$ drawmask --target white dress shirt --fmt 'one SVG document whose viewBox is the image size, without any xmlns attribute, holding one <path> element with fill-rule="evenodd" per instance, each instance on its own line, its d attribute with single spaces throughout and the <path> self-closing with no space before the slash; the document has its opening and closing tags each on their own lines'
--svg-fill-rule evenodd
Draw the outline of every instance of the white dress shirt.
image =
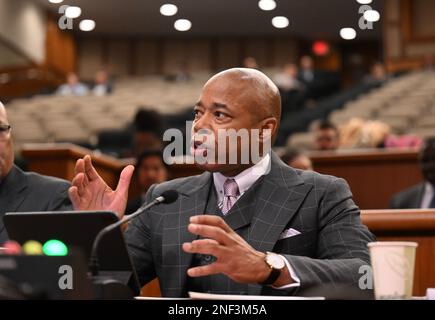
<svg viewBox="0 0 435 320">
<path fill-rule="evenodd" d="M 426 182 L 425 184 L 424 191 L 421 203 L 421 208 L 423 209 L 427 209 L 429 208 L 433 197 L 435 192 L 434 187 L 431 183 Z"/>
<path fill-rule="evenodd" d="M 228 177 L 218 172 L 213 172 L 213 179 L 215 188 L 218 198 L 218 205 L 221 210 L 223 205 L 224 192 L 223 185 L 227 179 L 234 179 L 239 187 L 239 195 L 236 201 L 262 176 L 267 174 L 270 170 L 271 161 L 269 153 L 263 159 L 253 166 L 243 171 L 237 175 L 233 177 Z M 276 289 L 286 289 L 292 287 L 296 287 L 300 286 L 300 280 L 295 273 L 289 262 L 285 257 L 281 255 L 282 259 L 283 258 L 290 275 L 294 282 L 290 284 L 279 287 L 273 287 Z"/>
</svg>

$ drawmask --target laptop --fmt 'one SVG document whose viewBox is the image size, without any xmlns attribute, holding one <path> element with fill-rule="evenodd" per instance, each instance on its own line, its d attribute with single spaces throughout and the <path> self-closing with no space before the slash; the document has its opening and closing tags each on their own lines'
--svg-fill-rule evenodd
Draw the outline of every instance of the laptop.
<svg viewBox="0 0 435 320">
<path fill-rule="evenodd" d="M 29 240 L 34 240 L 43 244 L 47 241 L 53 239 L 59 240 L 66 244 L 68 248 L 79 248 L 83 253 L 86 261 L 89 261 L 93 242 L 98 232 L 107 226 L 119 220 L 115 213 L 108 211 L 58 211 L 54 212 L 22 212 L 6 213 L 3 219 L 4 223 L 9 239 L 16 241 L 22 245 Z M 125 284 L 129 283 L 133 290 L 136 291 L 139 285 L 132 261 L 127 249 L 122 231 L 118 228 L 102 238 L 98 249 L 99 265 L 100 274 L 103 275 L 111 276 Z"/>
</svg>

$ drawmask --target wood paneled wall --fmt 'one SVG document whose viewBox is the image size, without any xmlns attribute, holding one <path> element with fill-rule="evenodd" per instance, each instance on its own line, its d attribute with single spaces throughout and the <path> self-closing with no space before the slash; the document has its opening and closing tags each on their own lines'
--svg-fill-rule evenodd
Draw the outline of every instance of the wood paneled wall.
<svg viewBox="0 0 435 320">
<path fill-rule="evenodd" d="M 57 20 L 48 15 L 47 20 L 46 45 L 46 57 L 45 62 L 46 66 L 62 74 L 66 74 L 75 70 L 76 66 L 76 46 L 74 38 L 71 32 L 60 30 L 57 24 Z"/>
<path fill-rule="evenodd" d="M 435 19 L 433 19 L 435 8 L 435 2 L 432 0 L 385 0 L 383 21 L 384 25 L 384 46 L 385 60 L 390 71 L 398 71 L 413 68 L 418 68 L 423 66 L 428 55 L 435 57 Z"/>
<path fill-rule="evenodd" d="M 183 64 L 190 72 L 203 71 L 212 72 L 241 65 L 244 58 L 248 56 L 254 56 L 262 68 L 280 67 L 289 61 L 297 62 L 298 52 L 298 41 L 293 38 L 214 38 L 194 38 L 190 39 L 149 37 L 145 38 L 86 37 L 78 39 L 78 72 L 85 79 L 92 79 L 96 71 L 102 67 L 108 66 L 115 76 L 154 74 L 167 74 L 179 69 Z"/>
</svg>

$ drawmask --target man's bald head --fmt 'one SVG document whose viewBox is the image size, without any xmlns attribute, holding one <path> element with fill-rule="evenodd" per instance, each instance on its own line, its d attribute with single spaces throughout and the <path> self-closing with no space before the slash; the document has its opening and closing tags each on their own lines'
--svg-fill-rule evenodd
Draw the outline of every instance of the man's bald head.
<svg viewBox="0 0 435 320">
<path fill-rule="evenodd" d="M 270 147 L 277 134 L 281 111 L 281 101 L 279 91 L 273 82 L 265 75 L 258 70 L 246 68 L 234 68 L 219 73 L 212 77 L 204 86 L 199 99 L 195 106 L 195 117 L 192 128 L 193 137 L 195 142 L 191 154 L 201 156 L 207 153 L 212 157 L 229 160 L 224 163 L 213 163 L 209 161 L 200 167 L 205 170 L 215 172 L 220 172 L 228 176 L 233 176 L 257 162 L 257 153 L 265 154 L 270 151 Z M 214 143 L 209 141 L 213 147 L 209 147 L 202 145 L 205 139 L 198 134 L 204 130 L 214 135 Z M 220 138 L 222 132 L 226 134 L 237 132 L 237 136 L 233 138 L 234 144 L 228 136 L 223 143 Z M 230 163 L 228 155 L 237 155 L 238 163 Z M 246 164 L 242 160 L 242 155 L 247 159 Z M 208 149 L 213 150 L 208 153 Z"/>
<path fill-rule="evenodd" d="M 271 117 L 275 118 L 279 124 L 281 113 L 281 99 L 279 91 L 276 85 L 263 73 L 255 69 L 245 68 L 233 68 L 221 72 L 213 76 L 204 86 L 204 90 L 210 87 L 220 87 L 228 95 L 232 94 L 232 98 L 238 104 L 246 106 L 249 113 L 255 116 L 255 120 L 260 121 L 266 118 Z"/>
</svg>

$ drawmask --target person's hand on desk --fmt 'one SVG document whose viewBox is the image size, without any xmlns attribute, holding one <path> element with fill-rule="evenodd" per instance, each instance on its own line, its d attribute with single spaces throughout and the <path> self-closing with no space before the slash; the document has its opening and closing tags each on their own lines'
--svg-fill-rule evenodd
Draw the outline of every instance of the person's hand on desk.
<svg viewBox="0 0 435 320">
<path fill-rule="evenodd" d="M 221 273 L 224 274 L 236 282 L 245 283 L 261 283 L 267 279 L 271 273 L 271 269 L 267 264 L 265 260 L 266 254 L 255 250 L 229 226 L 226 223 L 221 217 L 210 215 L 200 215 L 191 217 L 188 229 L 190 233 L 206 238 L 192 241 L 193 242 L 183 244 L 183 248 L 184 252 L 211 255 L 216 257 L 216 261 L 208 265 L 191 268 L 188 271 L 188 275 L 192 277 L 198 277 Z M 288 269 L 284 267 L 279 277 L 273 284 L 274 287 L 279 287 L 287 285 L 293 282 Z"/>
<path fill-rule="evenodd" d="M 103 210 L 112 211 L 116 213 L 120 219 L 123 217 L 126 207 L 128 196 L 128 191 L 134 168 L 131 164 L 122 170 L 116 190 L 112 190 L 101 177 L 93 166 L 91 161 L 91 157 L 87 154 L 83 159 L 79 159 L 76 163 L 75 172 L 76 175 L 72 181 L 72 185 L 69 190 L 69 195 L 72 203 L 75 210 Z"/>
</svg>

